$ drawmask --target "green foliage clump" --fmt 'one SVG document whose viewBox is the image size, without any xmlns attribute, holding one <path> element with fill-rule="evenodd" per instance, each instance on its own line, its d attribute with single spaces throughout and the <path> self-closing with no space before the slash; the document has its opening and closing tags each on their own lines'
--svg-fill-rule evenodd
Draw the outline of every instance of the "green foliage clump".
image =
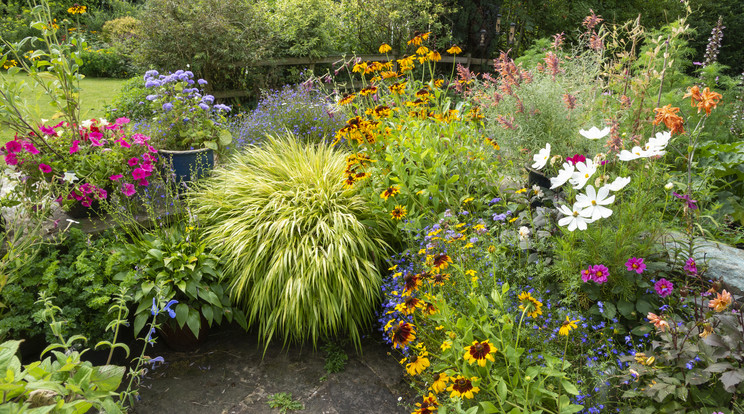
<svg viewBox="0 0 744 414">
<path fill-rule="evenodd" d="M 28 337 L 41 333 L 46 333 L 48 340 L 52 338 L 50 330 L 44 329 L 43 310 L 41 304 L 35 303 L 37 292 L 44 291 L 48 295 L 56 297 L 67 320 L 62 329 L 63 335 L 81 334 L 92 340 L 97 340 L 108 334 L 104 334 L 106 326 L 111 320 L 111 316 L 105 316 L 112 296 L 118 291 L 118 283 L 112 279 L 121 255 L 114 252 L 116 240 L 108 236 L 95 239 L 72 227 L 60 244 L 44 246 L 35 261 L 11 264 L 9 272 L 18 274 L 17 281 L 8 285 L 3 289 L 0 301 L 6 305 L 7 309 L 0 321 L 0 336 L 9 335 L 13 337 Z"/>
<path fill-rule="evenodd" d="M 278 408 L 281 414 L 285 414 L 289 411 L 300 410 L 304 410 L 304 405 L 298 401 L 294 400 L 291 393 L 281 392 L 283 393 L 277 393 L 270 396 L 268 403 L 271 408 Z"/>
<path fill-rule="evenodd" d="M 331 0 L 310 0 L 306 1 L 286 0 L 279 0 L 274 2 L 271 18 L 272 29 L 277 39 L 274 53 L 278 56 L 312 57 L 317 58 L 343 51 L 339 49 L 340 40 L 344 35 L 340 17 L 343 9 L 339 3 Z"/>
<path fill-rule="evenodd" d="M 135 70 L 129 58 L 121 53 L 117 49 L 110 47 L 84 50 L 81 54 L 81 59 L 84 61 L 80 68 L 80 73 L 86 76 L 91 77 L 126 78 L 132 75 Z"/>
<path fill-rule="evenodd" d="M 147 119 L 151 117 L 153 113 L 148 104 L 146 98 L 152 91 L 146 87 L 142 76 L 137 76 L 129 79 L 122 84 L 119 94 L 114 99 L 110 105 L 106 105 L 105 118 L 110 119 L 114 119 L 122 117 L 126 117 L 134 121 L 139 121 Z"/>
<path fill-rule="evenodd" d="M 258 324 L 261 337 L 268 343 L 276 335 L 282 335 L 285 342 L 311 340 L 314 345 L 323 337 L 346 334 L 358 345 L 362 329 L 368 326 L 379 298 L 380 264 L 387 247 L 385 237 L 391 231 L 375 215 L 361 196 L 346 188 L 340 179 L 346 166 L 345 154 L 326 145 L 306 146 L 289 137 L 271 138 L 260 147 L 250 147 L 235 156 L 228 166 L 215 170 L 213 177 L 195 192 L 193 199 L 196 210 L 207 223 L 204 227 L 206 242 L 216 247 L 216 253 L 227 260 L 226 272 L 231 281 L 231 296 L 246 309 L 250 325 Z"/>
</svg>

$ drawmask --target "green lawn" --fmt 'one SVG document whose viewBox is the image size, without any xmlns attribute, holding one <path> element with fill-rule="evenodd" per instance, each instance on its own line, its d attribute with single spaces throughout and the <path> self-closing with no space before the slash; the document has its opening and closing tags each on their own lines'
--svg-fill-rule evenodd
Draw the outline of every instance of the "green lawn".
<svg viewBox="0 0 744 414">
<path fill-rule="evenodd" d="M 102 116 L 105 103 L 111 103 L 120 90 L 121 86 L 125 80 L 119 79 L 97 78 L 86 78 L 81 81 L 80 85 L 82 89 L 80 98 L 82 119 L 86 119 Z M 55 109 L 48 104 L 49 100 L 44 94 L 42 89 L 36 86 L 34 80 L 28 77 L 27 82 L 35 87 L 29 90 L 24 97 L 29 108 L 37 119 L 49 119 L 55 113 Z M 14 135 L 13 131 L 6 125 L 0 123 L 0 142 L 6 142 L 12 139 Z M 16 74 L 13 80 L 19 80 L 27 78 L 26 74 Z M 7 78 L 8 74 L 2 74 Z"/>
</svg>

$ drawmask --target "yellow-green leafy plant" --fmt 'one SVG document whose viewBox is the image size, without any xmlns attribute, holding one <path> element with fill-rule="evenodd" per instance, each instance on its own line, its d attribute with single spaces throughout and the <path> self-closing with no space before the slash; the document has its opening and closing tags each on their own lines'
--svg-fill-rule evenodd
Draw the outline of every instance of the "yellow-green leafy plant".
<svg viewBox="0 0 744 414">
<path fill-rule="evenodd" d="M 311 341 L 315 345 L 319 339 L 339 334 L 347 335 L 358 345 L 364 328 L 368 326 L 379 298 L 381 280 L 379 264 L 388 248 L 385 238 L 392 230 L 387 220 L 376 217 L 364 198 L 338 180 L 346 167 L 346 154 L 325 144 L 306 146 L 290 136 L 283 138 L 270 137 L 260 146 L 252 146 L 235 156 L 225 167 L 215 170 L 213 176 L 193 192 L 194 208 L 205 222 L 205 241 L 215 247 L 215 252 L 227 260 L 226 271 L 230 281 L 232 298 L 244 307 L 251 326 L 258 325 L 260 334 L 266 345 L 276 336 L 282 336 L 285 343 Z"/>
</svg>

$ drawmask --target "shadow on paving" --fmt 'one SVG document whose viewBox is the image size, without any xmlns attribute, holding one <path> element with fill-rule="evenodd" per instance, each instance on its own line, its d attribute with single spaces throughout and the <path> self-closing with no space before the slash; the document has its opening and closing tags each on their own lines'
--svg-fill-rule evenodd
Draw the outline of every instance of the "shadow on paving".
<svg viewBox="0 0 744 414">
<path fill-rule="evenodd" d="M 194 352 L 172 352 L 160 341 L 146 352 L 150 357 L 163 356 L 166 362 L 149 373 L 140 386 L 141 401 L 134 406 L 132 411 L 137 414 L 158 413 L 206 413 L 230 414 L 237 413 L 280 413 L 279 409 L 271 409 L 267 403 L 273 394 L 283 392 L 292 394 L 292 398 L 304 404 L 304 410 L 290 412 L 334 414 L 359 413 L 410 413 L 403 403 L 410 407 L 414 396 L 404 377 L 404 370 L 398 363 L 396 354 L 374 334 L 363 340 L 362 355 L 357 354 L 351 345 L 345 349 L 349 358 L 344 371 L 328 374 L 324 368 L 326 353 L 319 349 L 314 352 L 311 346 L 294 346 L 282 351 L 280 346 L 270 347 L 264 358 L 255 333 L 243 331 L 239 326 L 230 325 L 212 329 L 206 341 Z"/>
</svg>

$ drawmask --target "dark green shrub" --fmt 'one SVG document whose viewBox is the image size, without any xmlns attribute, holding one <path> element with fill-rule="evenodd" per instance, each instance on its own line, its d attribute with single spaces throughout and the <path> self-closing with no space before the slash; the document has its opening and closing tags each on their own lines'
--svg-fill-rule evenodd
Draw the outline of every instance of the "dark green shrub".
<svg viewBox="0 0 744 414">
<path fill-rule="evenodd" d="M 83 62 L 79 72 L 88 77 L 126 78 L 130 76 L 134 73 L 134 69 L 129 58 L 122 54 L 117 50 L 110 47 L 93 50 L 92 49 L 83 51 L 81 55 Z"/>
<path fill-rule="evenodd" d="M 352 189 L 347 189 L 340 178 L 346 166 L 346 154 L 327 145 L 307 146 L 290 136 L 282 139 L 270 138 L 261 147 L 251 146 L 235 156 L 231 163 L 219 170 L 193 196 L 196 211 L 207 223 L 204 227 L 206 242 L 216 248 L 216 253 L 226 259 L 226 272 L 231 284 L 231 295 L 246 311 L 250 325 L 258 325 L 261 338 L 267 343 L 276 336 L 283 336 L 285 342 L 310 340 L 314 345 L 321 339 L 346 334 L 358 345 L 364 328 L 369 325 L 379 298 L 381 261 L 386 251 L 385 237 L 390 231 L 388 222 L 376 216 L 368 203 Z"/>
</svg>

